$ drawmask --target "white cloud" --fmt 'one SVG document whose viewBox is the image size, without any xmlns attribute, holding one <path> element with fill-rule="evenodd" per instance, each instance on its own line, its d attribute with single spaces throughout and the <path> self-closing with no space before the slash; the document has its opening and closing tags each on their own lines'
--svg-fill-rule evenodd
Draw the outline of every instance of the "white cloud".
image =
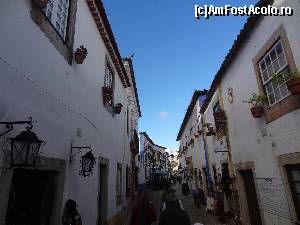
<svg viewBox="0 0 300 225">
<path fill-rule="evenodd" d="M 163 111 L 158 113 L 160 114 L 159 115 L 158 114 L 159 118 L 164 119 L 169 118 L 170 114 L 167 112 Z"/>
</svg>

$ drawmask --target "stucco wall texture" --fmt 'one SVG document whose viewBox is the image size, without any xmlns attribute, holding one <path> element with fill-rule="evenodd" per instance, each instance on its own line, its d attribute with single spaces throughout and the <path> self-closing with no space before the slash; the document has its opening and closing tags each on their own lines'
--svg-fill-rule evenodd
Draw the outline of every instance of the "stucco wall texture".
<svg viewBox="0 0 300 225">
<path fill-rule="evenodd" d="M 126 117 L 124 112 L 127 107 L 126 96 L 126 91 L 121 82 L 115 68 L 115 81 L 114 102 L 123 104 L 123 109 L 120 115 L 112 116 L 103 105 L 102 94 L 102 86 L 104 85 L 105 59 L 109 55 L 85 1 L 77 1 L 77 13 L 76 17 L 74 49 L 84 44 L 88 51 L 88 55 L 83 64 L 79 65 L 74 62 L 70 65 L 50 42 L 46 36 L 33 21 L 30 14 L 31 1 L 5 0 L 0 2 L 0 27 L 2 27 L 0 49 L 0 65 L 1 77 L 0 88 L 1 92 L 0 99 L 0 121 L 26 120 L 30 115 L 35 122 L 33 130 L 46 144 L 43 148 L 42 156 L 66 160 L 66 169 L 63 199 L 62 205 L 69 198 L 76 200 L 79 207 L 79 211 L 82 216 L 83 224 L 96 224 L 97 220 L 98 208 L 97 198 L 99 189 L 99 177 L 98 164 L 96 164 L 93 176 L 85 178 L 78 175 L 80 167 L 78 156 L 74 162 L 69 163 L 70 145 L 73 140 L 73 146 L 92 146 L 93 153 L 97 159 L 99 156 L 109 159 L 109 166 L 108 219 L 120 211 L 126 205 L 125 188 L 125 172 L 126 164 L 130 165 L 130 151 L 129 146 L 130 138 L 126 132 Z M 123 204 L 116 206 L 116 178 L 118 161 L 123 165 Z M 18 126 L 8 136 L 13 137 L 20 133 L 25 127 Z M 81 131 L 81 138 L 77 134 L 78 127 Z"/>
</svg>

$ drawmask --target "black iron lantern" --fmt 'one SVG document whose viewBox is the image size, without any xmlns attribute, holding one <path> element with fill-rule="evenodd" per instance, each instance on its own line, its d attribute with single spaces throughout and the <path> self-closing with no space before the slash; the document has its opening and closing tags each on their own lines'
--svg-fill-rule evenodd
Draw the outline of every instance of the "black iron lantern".
<svg viewBox="0 0 300 225">
<path fill-rule="evenodd" d="M 85 177 L 91 176 L 93 173 L 93 168 L 96 162 L 96 159 L 92 153 L 92 151 L 90 151 L 85 154 L 86 155 L 81 156 L 81 172 L 80 170 L 79 174 Z"/>
<path fill-rule="evenodd" d="M 39 140 L 35 133 L 27 129 L 28 130 L 22 132 L 14 138 L 9 138 L 9 139 L 11 143 L 11 167 L 35 167 L 36 165 L 37 159 L 40 152 L 40 148 L 43 142 L 43 141 Z"/>
</svg>

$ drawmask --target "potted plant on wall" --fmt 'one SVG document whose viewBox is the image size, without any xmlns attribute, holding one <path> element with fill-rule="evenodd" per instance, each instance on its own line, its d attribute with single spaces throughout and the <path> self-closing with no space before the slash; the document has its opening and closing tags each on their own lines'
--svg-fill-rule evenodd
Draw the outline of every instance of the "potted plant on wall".
<svg viewBox="0 0 300 225">
<path fill-rule="evenodd" d="M 252 114 L 254 118 L 260 118 L 262 115 L 264 111 L 263 106 L 264 102 L 266 102 L 267 101 L 267 97 L 264 95 L 258 95 L 254 93 L 253 93 L 251 97 L 247 101 L 243 101 L 243 102 L 251 104 L 253 106 L 250 108 L 251 114 Z"/>
<path fill-rule="evenodd" d="M 82 64 L 88 53 L 86 48 L 82 45 L 81 44 L 80 48 L 77 48 L 74 54 L 75 60 L 77 64 Z"/>
<path fill-rule="evenodd" d="M 286 73 L 282 72 L 280 73 L 274 73 L 272 76 L 273 79 L 277 81 L 278 84 L 281 84 L 285 82 L 286 80 L 286 84 L 288 89 L 291 93 L 291 94 L 295 95 L 296 94 L 300 94 L 300 78 L 297 74 L 297 72 L 288 72 Z"/>
<path fill-rule="evenodd" d="M 115 114 L 120 114 L 123 106 L 121 103 L 119 103 L 114 106 L 114 110 Z"/>
<path fill-rule="evenodd" d="M 205 123 L 204 122 L 203 127 L 206 127 L 208 129 L 208 133 L 207 131 L 206 136 L 211 136 L 215 135 L 215 133 L 214 129 L 211 125 L 211 123 Z"/>
<path fill-rule="evenodd" d="M 112 100 L 113 94 L 113 90 L 111 86 L 106 86 L 102 88 L 103 101 L 106 102 L 108 102 Z"/>
</svg>

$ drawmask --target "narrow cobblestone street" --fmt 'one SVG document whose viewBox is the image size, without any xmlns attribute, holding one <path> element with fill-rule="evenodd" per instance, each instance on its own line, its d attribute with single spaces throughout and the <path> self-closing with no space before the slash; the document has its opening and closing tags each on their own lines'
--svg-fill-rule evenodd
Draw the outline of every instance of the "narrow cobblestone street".
<svg viewBox="0 0 300 225">
<path fill-rule="evenodd" d="M 202 224 L 205 225 L 221 225 L 216 217 L 210 214 L 207 214 L 204 206 L 200 206 L 200 208 L 197 208 L 194 203 L 191 195 L 190 193 L 187 197 L 181 194 L 181 185 L 177 183 L 177 184 L 172 187 L 176 190 L 176 194 L 178 197 L 182 202 L 184 207 L 188 214 L 190 218 L 191 222 L 192 225 L 197 222 Z M 160 211 L 160 207 L 161 201 L 160 203 L 160 198 L 162 191 L 163 190 L 158 190 L 160 191 L 154 191 L 149 193 L 150 200 L 151 200 L 156 211 L 158 219 L 159 220 Z M 157 223 L 154 224 L 155 225 L 159 224 L 157 220 Z"/>
</svg>

